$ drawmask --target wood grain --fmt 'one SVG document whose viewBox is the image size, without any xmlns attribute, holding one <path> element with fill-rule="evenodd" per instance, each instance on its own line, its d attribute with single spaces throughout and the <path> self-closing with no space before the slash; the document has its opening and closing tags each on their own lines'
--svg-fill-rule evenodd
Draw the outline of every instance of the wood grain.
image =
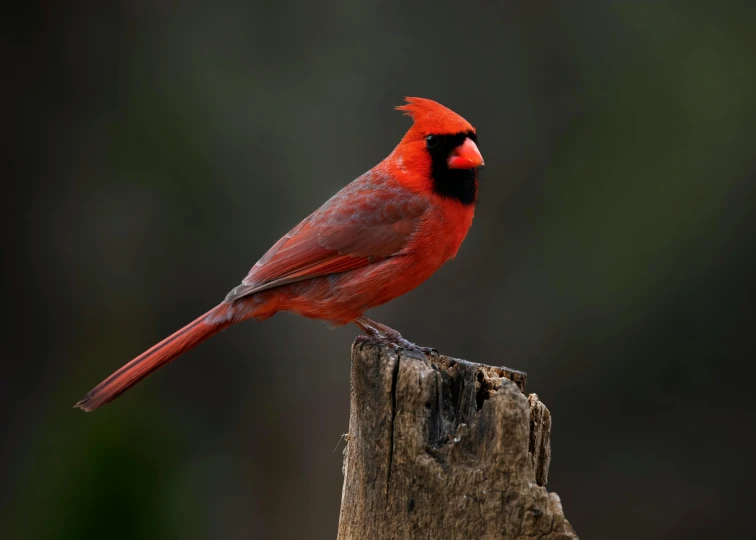
<svg viewBox="0 0 756 540">
<path fill-rule="evenodd" d="M 545 490 L 550 458 L 550 413 L 535 394 L 524 396 L 525 373 L 436 355 L 427 356 L 357 340 L 352 349 L 351 391 L 351 412 L 348 443 L 344 460 L 344 482 L 338 534 L 338 540 L 377 539 L 495 539 L 536 538 L 549 540 L 578 538 L 564 515 L 559 497 Z"/>
</svg>

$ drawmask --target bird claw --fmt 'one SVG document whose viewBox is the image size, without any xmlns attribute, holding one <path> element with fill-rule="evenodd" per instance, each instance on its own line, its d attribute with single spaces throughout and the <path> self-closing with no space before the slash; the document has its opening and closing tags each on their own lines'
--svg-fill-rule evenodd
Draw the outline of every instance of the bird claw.
<svg viewBox="0 0 756 540">
<path fill-rule="evenodd" d="M 356 342 L 362 344 L 376 344 L 382 346 L 388 347 L 396 351 L 402 348 L 404 348 L 394 341 L 391 340 L 387 337 L 379 334 L 377 335 L 366 335 L 358 335 L 355 339 Z"/>
<path fill-rule="evenodd" d="M 354 339 L 359 344 L 371 343 L 389 347 L 395 351 L 402 350 L 406 350 L 419 353 L 430 356 L 439 354 L 437 350 L 433 348 L 420 346 L 403 338 L 400 334 L 392 335 L 385 335 L 372 328 L 371 335 L 360 334 Z"/>
<path fill-rule="evenodd" d="M 376 343 L 381 345 L 390 347 L 395 351 L 402 349 L 423 354 L 429 356 L 439 354 L 437 350 L 432 348 L 419 346 L 407 340 L 397 331 L 387 326 L 372 320 L 363 315 L 353 322 L 366 333 L 356 338 L 359 343 Z"/>
<path fill-rule="evenodd" d="M 407 350 L 420 353 L 426 355 L 438 355 L 438 351 L 436 349 L 429 347 L 420 346 L 403 338 L 400 335 L 396 341 L 396 345 L 401 348 Z"/>
<path fill-rule="evenodd" d="M 393 343 L 390 343 L 383 339 L 382 340 L 380 336 L 370 335 L 361 334 L 355 337 L 355 342 L 359 344 L 370 344 L 389 345 L 393 345 Z"/>
</svg>

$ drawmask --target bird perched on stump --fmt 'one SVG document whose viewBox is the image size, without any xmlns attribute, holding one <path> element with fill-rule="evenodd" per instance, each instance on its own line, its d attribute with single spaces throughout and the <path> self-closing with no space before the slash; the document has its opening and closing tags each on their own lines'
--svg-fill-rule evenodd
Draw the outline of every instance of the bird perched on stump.
<svg viewBox="0 0 756 540">
<path fill-rule="evenodd" d="M 240 284 L 232 290 L 220 304 L 124 365 L 87 394 L 76 406 L 89 412 L 109 402 L 151 373 L 201 342 L 234 324 L 250 319 L 264 320 L 281 311 L 288 311 L 337 325 L 353 322 L 374 339 L 413 350 L 426 350 L 404 339 L 398 332 L 365 316 L 366 310 L 386 303 L 420 285 L 448 260 L 454 258 L 472 223 L 478 192 L 478 169 L 484 162 L 476 143 L 476 131 L 464 118 L 433 100 L 409 97 L 399 109 L 411 117 L 414 123 L 393 151 L 380 163 L 347 185 L 275 243 L 252 268 Z"/>
</svg>

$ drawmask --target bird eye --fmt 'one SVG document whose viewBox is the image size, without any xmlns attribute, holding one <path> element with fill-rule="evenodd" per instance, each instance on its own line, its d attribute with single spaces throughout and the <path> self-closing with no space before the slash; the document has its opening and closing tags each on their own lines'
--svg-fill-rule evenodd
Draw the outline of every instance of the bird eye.
<svg viewBox="0 0 756 540">
<path fill-rule="evenodd" d="M 428 149 L 432 149 L 438 146 L 439 142 L 439 140 L 436 136 L 432 135 L 428 135 L 426 138 L 426 145 Z"/>
</svg>

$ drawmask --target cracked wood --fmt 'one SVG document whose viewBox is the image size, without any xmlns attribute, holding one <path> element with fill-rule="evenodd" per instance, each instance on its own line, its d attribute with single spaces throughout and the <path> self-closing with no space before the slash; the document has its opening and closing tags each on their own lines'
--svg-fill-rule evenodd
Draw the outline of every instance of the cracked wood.
<svg viewBox="0 0 756 540">
<path fill-rule="evenodd" d="M 435 355 L 427 356 L 388 348 L 372 343 L 354 342 L 352 353 L 351 417 L 344 466 L 344 480 L 338 539 L 484 539 L 537 538 L 548 540 L 577 538 L 563 513 L 559 496 L 545 490 L 550 456 L 550 413 L 534 393 L 527 399 L 523 393 L 526 377 L 522 372 Z"/>
</svg>

